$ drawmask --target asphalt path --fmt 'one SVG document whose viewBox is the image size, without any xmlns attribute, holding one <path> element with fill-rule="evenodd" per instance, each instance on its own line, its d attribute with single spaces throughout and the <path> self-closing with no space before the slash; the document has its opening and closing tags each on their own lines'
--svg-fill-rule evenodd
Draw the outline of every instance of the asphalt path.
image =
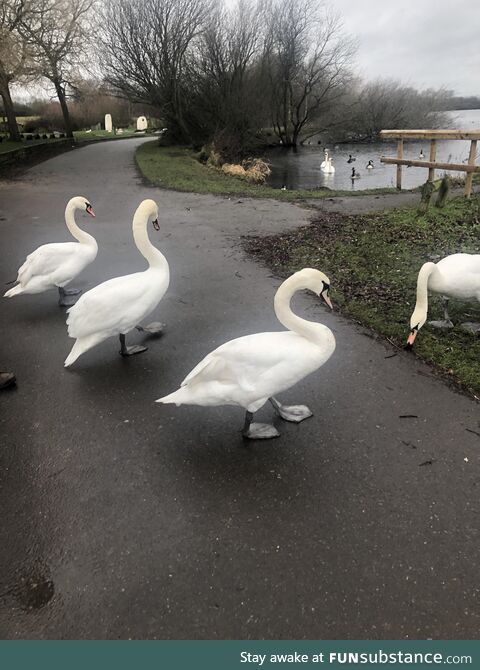
<svg viewBox="0 0 480 670">
<path fill-rule="evenodd" d="M 309 212 L 289 203 L 176 193 L 147 186 L 138 175 L 132 158 L 139 139 L 92 145 L 64 154 L 31 169 L 20 180 L 0 183 L 1 284 L 13 279 L 25 255 L 42 243 L 70 239 L 62 220 L 66 201 L 73 195 L 85 195 L 93 204 L 98 218 L 78 221 L 99 240 L 99 256 L 75 284 L 87 290 L 105 279 L 146 267 L 130 236 L 132 215 L 142 198 L 154 198 L 159 206 L 161 230 L 149 234 L 170 261 L 171 288 L 151 318 L 168 324 L 164 337 L 148 340 L 149 351 L 125 360 L 118 355 L 118 341 L 110 339 L 85 354 L 68 370 L 62 364 L 72 345 L 55 292 L 0 301 L 0 369 L 15 371 L 19 386 L 0 395 L 0 638 L 335 638 L 340 639 L 477 638 L 480 625 L 479 548 L 480 435 L 478 403 L 452 389 L 410 354 L 389 347 L 306 294 L 296 297 L 294 310 L 333 329 L 338 348 L 326 366 L 283 396 L 284 401 L 309 404 L 315 416 L 299 425 L 276 422 L 281 438 L 244 445 L 240 432 L 243 421 L 242 409 L 162 406 L 153 401 L 174 389 L 205 353 L 234 336 L 280 328 L 273 313 L 272 298 L 280 281 L 241 252 L 240 235 L 288 229 L 308 222 Z M 144 337 L 135 331 L 126 342 L 144 342 Z M 272 409 L 265 407 L 258 415 L 269 421 Z"/>
</svg>

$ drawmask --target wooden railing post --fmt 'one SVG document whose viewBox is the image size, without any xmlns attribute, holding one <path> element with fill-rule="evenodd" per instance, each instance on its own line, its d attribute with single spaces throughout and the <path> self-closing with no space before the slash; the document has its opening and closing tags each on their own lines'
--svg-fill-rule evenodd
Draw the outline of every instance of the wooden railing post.
<svg viewBox="0 0 480 670">
<path fill-rule="evenodd" d="M 475 165 L 477 149 L 477 140 L 472 140 L 471 142 L 468 163 L 469 166 L 473 166 Z M 465 197 L 470 198 L 472 190 L 473 172 L 468 172 L 466 176 L 465 183 Z"/>
<path fill-rule="evenodd" d="M 399 163 L 397 166 L 396 184 L 396 188 L 401 191 L 402 181 L 402 167 Z M 403 159 L 403 139 L 399 139 L 397 145 L 397 159 Z"/>
<path fill-rule="evenodd" d="M 430 145 L 430 159 L 429 157 L 430 162 L 435 162 L 436 156 L 436 140 L 432 138 Z M 435 168 L 429 168 L 428 175 L 428 181 L 433 182 L 435 178 Z"/>
<path fill-rule="evenodd" d="M 446 170 L 466 173 L 465 184 L 465 196 L 469 198 L 472 192 L 473 174 L 480 174 L 480 165 L 476 163 L 477 145 L 480 140 L 480 129 L 475 130 L 449 129 L 445 130 L 439 129 L 428 130 L 424 129 L 399 129 L 395 130 L 382 130 L 379 135 L 383 139 L 397 139 L 397 153 L 396 157 L 381 156 L 380 161 L 385 164 L 396 165 L 396 186 L 399 191 L 402 187 L 402 166 L 428 169 L 428 184 L 433 184 L 437 170 Z M 437 140 L 466 140 L 471 141 L 468 162 L 457 163 L 438 161 L 436 157 L 437 151 Z M 404 141 L 409 139 L 414 140 L 430 140 L 430 155 L 428 160 L 423 156 L 421 160 L 415 159 L 404 159 Z"/>
</svg>

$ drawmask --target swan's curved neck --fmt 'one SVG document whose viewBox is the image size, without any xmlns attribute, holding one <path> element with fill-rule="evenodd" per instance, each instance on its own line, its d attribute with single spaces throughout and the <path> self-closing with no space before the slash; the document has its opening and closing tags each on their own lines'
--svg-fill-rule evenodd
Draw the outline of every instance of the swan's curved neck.
<svg viewBox="0 0 480 670">
<path fill-rule="evenodd" d="M 311 322 L 300 317 L 291 310 L 290 303 L 293 296 L 296 292 L 310 287 L 306 285 L 304 281 L 296 275 L 292 275 L 278 289 L 274 299 L 274 307 L 275 313 L 280 323 L 288 329 L 312 341 L 317 342 L 326 326 L 322 324 Z"/>
<path fill-rule="evenodd" d="M 67 205 L 65 212 L 65 220 L 67 227 L 72 235 L 74 237 L 81 243 L 97 247 L 96 241 L 94 237 L 86 232 L 80 229 L 75 220 L 74 212 L 79 208 L 75 203 L 69 202 Z"/>
<path fill-rule="evenodd" d="M 149 213 L 141 210 L 136 212 L 133 221 L 133 235 L 136 246 L 152 268 L 159 268 L 168 271 L 169 269 L 168 263 L 165 257 L 150 241 L 147 230 L 147 226 L 149 218 Z"/>
<path fill-rule="evenodd" d="M 430 276 L 434 273 L 438 271 L 436 265 L 432 262 L 426 262 L 421 268 L 418 275 L 417 284 L 417 289 L 415 311 L 426 315 L 428 311 L 428 284 Z"/>
</svg>

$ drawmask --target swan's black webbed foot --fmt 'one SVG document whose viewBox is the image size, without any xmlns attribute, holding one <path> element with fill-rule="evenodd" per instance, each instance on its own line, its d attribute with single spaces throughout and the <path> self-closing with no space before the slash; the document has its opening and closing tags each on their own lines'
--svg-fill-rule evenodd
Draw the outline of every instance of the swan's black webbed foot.
<svg viewBox="0 0 480 670">
<path fill-rule="evenodd" d="M 445 296 L 442 298 L 444 313 L 444 320 L 429 321 L 428 324 L 433 327 L 439 329 L 449 329 L 454 328 L 454 325 L 450 318 L 448 311 L 449 299 Z"/>
<path fill-rule="evenodd" d="M 163 335 L 166 325 L 159 322 L 153 322 L 145 326 L 137 325 L 136 328 L 139 332 L 142 332 L 152 336 L 159 336 Z"/>
<path fill-rule="evenodd" d="M 142 345 L 137 345 L 127 346 L 125 342 L 125 335 L 119 335 L 120 343 L 121 344 L 120 355 L 125 356 L 129 356 L 133 355 L 147 351 L 148 348 Z"/>
<path fill-rule="evenodd" d="M 247 439 L 258 440 L 275 438 L 281 435 L 273 425 L 261 423 L 252 423 L 253 417 L 253 413 L 247 411 L 246 414 L 244 427 L 242 433 L 243 437 Z"/>
<path fill-rule="evenodd" d="M 480 333 L 480 324 L 475 322 L 465 322 L 461 324 L 460 323 L 460 328 L 464 331 L 470 334 L 475 335 L 479 335 Z"/>
<path fill-rule="evenodd" d="M 307 406 L 303 405 L 286 406 L 281 404 L 273 397 L 269 399 L 276 412 L 283 420 L 298 423 L 313 416 L 313 414 Z"/>
<path fill-rule="evenodd" d="M 58 288 L 59 294 L 59 305 L 63 307 L 68 307 L 72 306 L 76 303 L 77 299 L 75 296 L 77 296 L 83 291 L 80 289 L 65 289 L 60 287 Z"/>
<path fill-rule="evenodd" d="M 0 389 L 5 389 L 13 386 L 16 382 L 16 378 L 14 374 L 10 372 L 0 372 Z"/>
<path fill-rule="evenodd" d="M 439 329 L 450 329 L 454 328 L 454 325 L 451 320 L 439 320 L 437 321 L 429 321 L 428 324 L 433 327 Z"/>
</svg>

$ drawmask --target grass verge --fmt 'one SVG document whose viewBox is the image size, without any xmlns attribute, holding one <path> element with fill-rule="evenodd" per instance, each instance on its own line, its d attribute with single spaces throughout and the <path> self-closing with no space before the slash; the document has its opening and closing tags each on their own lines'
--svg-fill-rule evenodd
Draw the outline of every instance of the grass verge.
<svg viewBox="0 0 480 670">
<path fill-rule="evenodd" d="M 392 188 L 375 189 L 355 192 L 345 191 L 334 191 L 329 189 L 309 190 L 291 190 L 285 191 L 267 186 L 255 185 L 235 177 L 230 176 L 214 168 L 204 165 L 197 160 L 193 151 L 181 146 L 160 147 L 157 142 L 145 143 L 138 147 L 136 153 L 136 162 L 141 172 L 146 179 L 156 185 L 175 190 L 190 192 L 269 198 L 290 201 L 337 196 L 391 193 L 397 190 Z"/>
<path fill-rule="evenodd" d="M 90 132 L 82 131 L 74 131 L 74 140 L 80 144 L 85 141 L 92 142 L 96 140 L 113 140 L 132 137 L 142 136 L 132 130 L 125 130 L 123 134 L 113 135 L 115 134 L 104 131 L 94 131 Z M 0 153 L 4 153 L 24 149 L 33 146 L 41 144 L 49 145 L 58 142 L 58 138 L 54 139 L 46 139 L 43 138 L 39 139 L 23 140 L 20 142 L 16 142 L 6 139 L 0 142 Z"/>
<path fill-rule="evenodd" d="M 458 252 L 480 253 L 480 201 L 477 197 L 470 200 L 457 198 L 448 202 L 444 209 L 431 208 L 427 214 L 419 216 L 413 209 L 398 209 L 387 213 L 356 216 L 351 215 L 319 213 L 310 225 L 288 233 L 275 236 L 245 238 L 244 245 L 247 251 L 263 261 L 279 275 L 285 276 L 304 267 L 315 267 L 326 272 L 332 283 L 333 299 L 343 312 L 376 331 L 401 348 L 405 345 L 409 327 L 409 320 L 415 304 L 417 274 L 422 264 Z M 476 302 L 465 303 L 452 300 L 448 309 L 456 326 L 453 330 L 438 331 L 426 324 L 419 333 L 414 350 L 417 355 L 434 366 L 473 395 L 480 396 L 480 339 L 461 330 L 458 326 L 463 321 L 480 321 L 480 304 Z M 429 319 L 443 318 L 440 298 L 432 296 L 429 303 Z"/>
</svg>

